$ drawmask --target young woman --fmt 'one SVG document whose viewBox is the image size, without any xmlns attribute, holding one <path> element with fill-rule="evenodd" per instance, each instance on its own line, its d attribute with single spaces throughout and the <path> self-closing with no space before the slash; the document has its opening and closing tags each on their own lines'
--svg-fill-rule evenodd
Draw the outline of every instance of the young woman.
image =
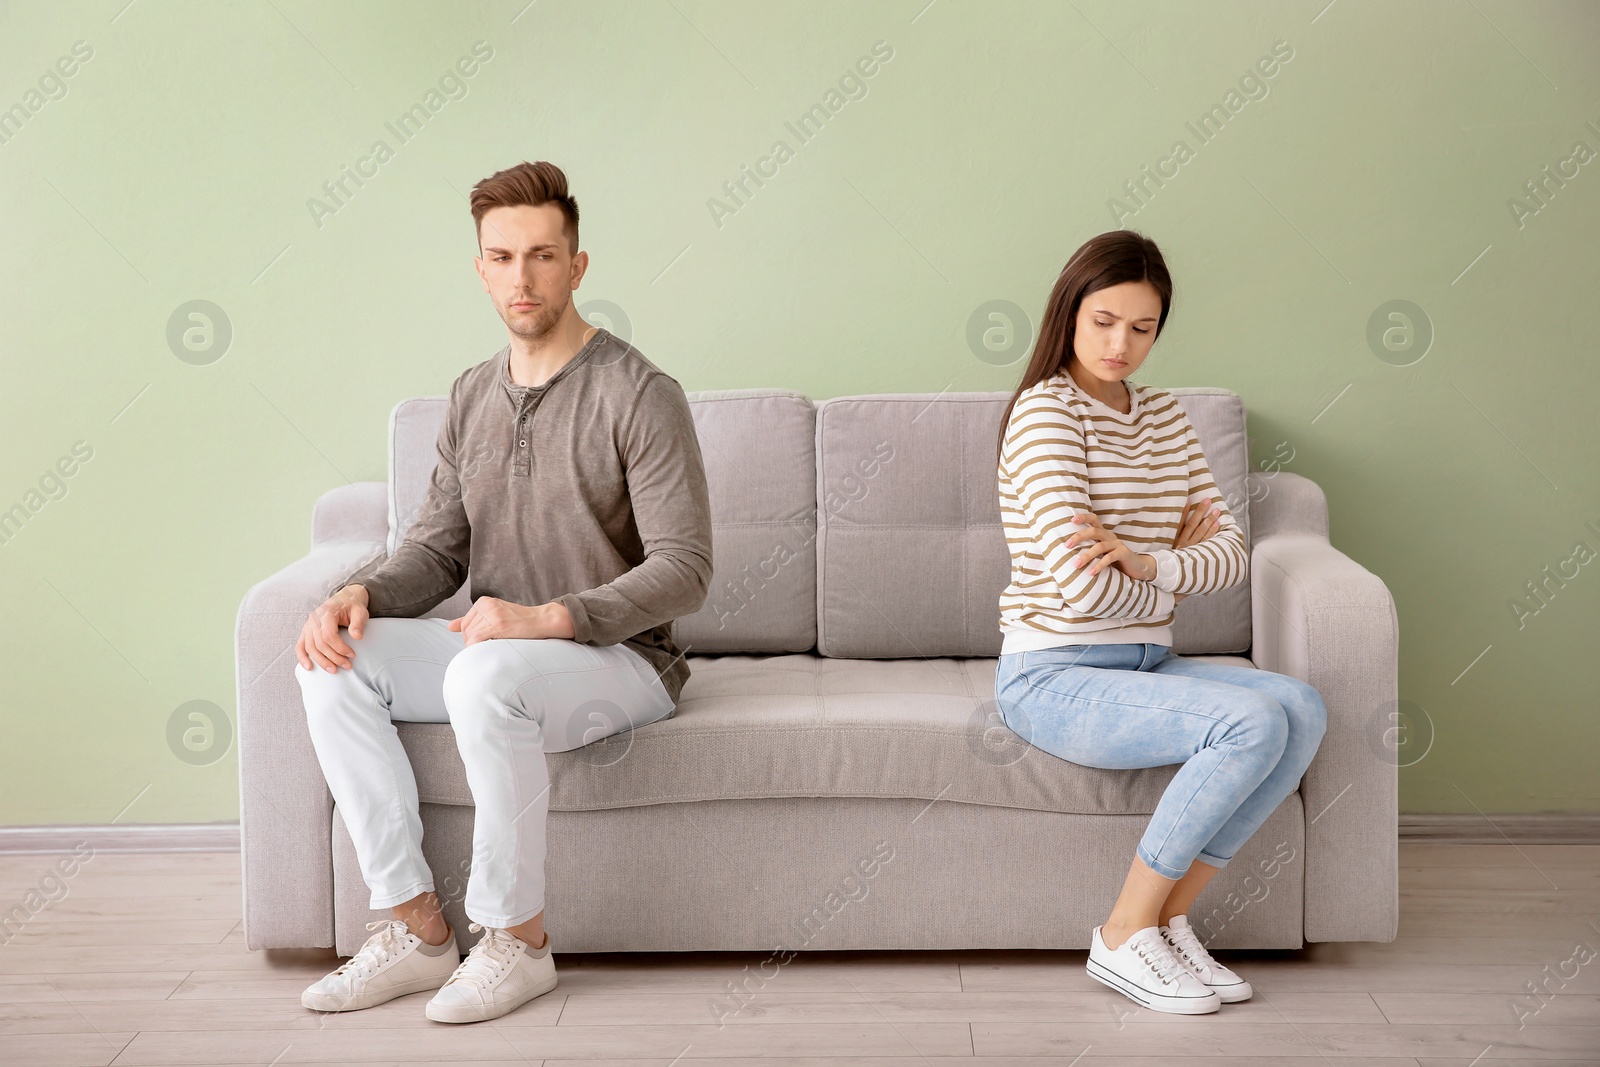
<svg viewBox="0 0 1600 1067">
<path fill-rule="evenodd" d="M 1089 975 L 1151 1009 L 1188 1015 L 1251 997 L 1251 985 L 1208 954 L 1186 916 L 1202 888 L 1296 787 L 1325 733 L 1326 707 L 1314 687 L 1284 674 L 1198 661 L 1171 654 L 1173 607 L 1182 597 L 1224 589 L 1246 581 L 1248 556 L 1240 528 L 1222 498 L 1189 420 L 1171 393 L 1127 382 L 1145 360 L 1169 313 L 1173 285 L 1159 250 L 1150 239 L 1125 229 L 1095 236 L 1070 258 L 1053 287 L 1030 362 L 1002 422 L 997 486 L 1013 576 L 1000 601 L 1003 639 L 995 695 L 1007 727 L 1041 750 L 1083 766 L 1137 768 L 1182 763 L 1149 821 L 1109 918 L 1091 932 Z"/>
</svg>

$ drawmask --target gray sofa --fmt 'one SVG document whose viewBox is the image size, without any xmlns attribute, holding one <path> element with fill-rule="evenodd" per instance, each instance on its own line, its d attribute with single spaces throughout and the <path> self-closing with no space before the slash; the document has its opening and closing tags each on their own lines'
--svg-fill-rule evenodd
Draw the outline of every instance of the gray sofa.
<svg viewBox="0 0 1600 1067">
<path fill-rule="evenodd" d="M 784 390 L 690 392 L 712 494 L 715 574 L 704 608 L 674 624 L 693 671 L 673 718 L 550 759 L 547 923 L 558 952 L 959 948 L 1082 948 L 1117 894 L 1143 827 L 1177 766 L 1118 772 L 1077 766 L 1026 746 L 1000 724 L 993 701 L 998 606 L 1010 565 L 999 525 L 993 443 L 1008 393 L 895 394 L 812 400 Z M 1298 948 L 1308 941 L 1391 941 L 1397 930 L 1397 767 L 1381 742 L 1397 697 L 1397 616 L 1383 581 L 1330 545 L 1325 498 L 1314 482 L 1287 471 L 1247 476 L 1246 415 L 1240 396 L 1221 389 L 1176 389 L 1252 549 L 1250 584 L 1182 602 L 1176 612 L 1174 651 L 1293 675 L 1314 684 L 1330 709 L 1327 735 L 1303 782 L 1204 893 L 1192 919 L 1213 947 Z M 305 726 L 292 646 L 305 617 L 331 582 L 396 545 L 424 496 L 447 399 L 433 396 L 402 401 L 390 416 L 390 480 L 331 489 L 314 506 L 311 552 L 249 589 L 236 630 L 246 944 L 253 948 L 361 945 L 371 913 L 349 837 L 322 778 Z M 466 927 L 461 907 L 470 852 L 473 803 L 448 724 L 399 724 L 423 798 L 424 846 L 452 923 Z M 428 615 L 453 618 L 470 607 L 470 582 Z"/>
</svg>

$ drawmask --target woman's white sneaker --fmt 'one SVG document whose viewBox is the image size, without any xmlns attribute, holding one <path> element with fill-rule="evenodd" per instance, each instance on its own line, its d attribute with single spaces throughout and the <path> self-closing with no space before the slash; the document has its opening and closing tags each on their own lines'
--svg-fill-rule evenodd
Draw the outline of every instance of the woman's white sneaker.
<svg viewBox="0 0 1600 1067">
<path fill-rule="evenodd" d="M 1090 951 L 1086 967 L 1090 976 L 1144 1006 L 1159 1011 L 1178 1014 L 1202 1014 L 1218 1011 L 1221 1003 L 1218 993 L 1206 987 L 1174 953 L 1155 925 L 1134 932 L 1116 949 L 1109 949 L 1102 938 L 1100 925 L 1093 929 Z"/>
<path fill-rule="evenodd" d="M 449 977 L 460 958 L 453 934 L 443 946 L 428 946 L 398 918 L 367 923 L 368 930 L 377 930 L 353 956 L 338 968 L 309 987 L 302 993 L 301 1002 L 305 1008 L 327 1012 L 364 1009 L 405 995 L 439 988 Z"/>
<path fill-rule="evenodd" d="M 523 1004 L 555 988 L 557 980 L 548 933 L 542 946 L 535 950 L 507 930 L 473 923 L 468 927 L 471 932 L 484 931 L 483 936 L 426 1006 L 425 1013 L 430 1020 L 451 1023 L 483 1021 L 503 1016 Z"/>
<path fill-rule="evenodd" d="M 1172 916 L 1170 924 L 1161 926 L 1160 931 L 1167 943 L 1204 985 L 1217 992 L 1223 1004 L 1249 1000 L 1253 994 L 1253 988 L 1248 982 L 1213 958 L 1201 942 L 1188 921 L 1186 915 Z"/>
</svg>

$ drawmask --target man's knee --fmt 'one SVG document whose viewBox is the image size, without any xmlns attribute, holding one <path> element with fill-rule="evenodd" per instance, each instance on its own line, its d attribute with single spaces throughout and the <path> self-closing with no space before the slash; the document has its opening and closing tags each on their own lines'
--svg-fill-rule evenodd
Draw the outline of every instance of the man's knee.
<svg viewBox="0 0 1600 1067">
<path fill-rule="evenodd" d="M 304 694 L 308 696 L 327 686 L 339 684 L 346 679 L 342 677 L 352 674 L 351 668 L 339 667 L 332 671 L 327 670 L 319 663 L 314 660 L 312 665 L 309 669 L 296 662 L 294 669 L 296 680 Z"/>
<path fill-rule="evenodd" d="M 549 653 L 540 647 L 544 642 L 512 642 L 497 640 L 486 640 L 469 645 L 451 659 L 445 670 L 442 693 L 452 724 L 458 729 L 479 725 L 511 713 L 507 697 L 519 683 L 538 676 Z M 530 701 L 529 711 L 538 714 L 540 701 Z"/>
<path fill-rule="evenodd" d="M 335 665 L 335 670 L 329 671 L 314 659 L 310 669 L 296 662 L 293 669 L 302 693 L 303 701 L 308 723 L 324 718 L 349 704 L 338 697 L 349 686 L 360 686 L 372 691 L 374 687 L 368 671 L 376 659 L 376 646 L 372 644 L 370 632 L 359 639 L 353 638 L 346 629 L 341 627 L 338 634 L 351 648 L 353 656 L 348 666 Z"/>
<path fill-rule="evenodd" d="M 338 688 L 349 684 L 354 680 L 351 668 L 341 668 L 331 672 L 314 663 L 312 668 L 306 668 L 297 663 L 295 667 L 295 674 L 302 691 L 302 703 L 307 724 L 315 741 L 322 725 L 333 722 L 341 715 L 340 709 L 347 705 L 336 696 Z"/>
<path fill-rule="evenodd" d="M 312 667 L 306 668 L 296 661 L 294 669 L 297 681 L 303 688 L 309 684 L 338 679 L 346 675 L 353 675 L 357 664 L 366 664 L 361 658 L 365 650 L 369 661 L 377 654 L 373 651 L 377 647 L 373 632 L 374 628 L 382 629 L 381 624 L 391 620 L 369 619 L 365 625 L 362 636 L 358 638 L 345 626 L 337 627 L 335 643 L 341 642 L 350 649 L 352 656 L 348 667 L 340 666 L 334 671 L 327 671 L 308 650 L 308 655 L 312 660 Z"/>
</svg>

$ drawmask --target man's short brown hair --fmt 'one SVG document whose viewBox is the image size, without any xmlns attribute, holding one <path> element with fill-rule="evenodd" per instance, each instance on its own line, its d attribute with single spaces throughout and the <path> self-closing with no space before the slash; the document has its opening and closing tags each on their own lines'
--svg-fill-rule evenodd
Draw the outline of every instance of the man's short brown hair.
<svg viewBox="0 0 1600 1067">
<path fill-rule="evenodd" d="M 553 202 L 565 215 L 564 232 L 568 238 L 572 255 L 577 253 L 579 213 L 576 200 L 568 193 L 567 178 L 560 168 L 547 161 L 529 162 L 525 161 L 482 180 L 473 187 L 470 202 L 481 253 L 482 247 L 481 223 L 485 214 L 492 208 L 506 206 L 539 206 Z"/>
</svg>

